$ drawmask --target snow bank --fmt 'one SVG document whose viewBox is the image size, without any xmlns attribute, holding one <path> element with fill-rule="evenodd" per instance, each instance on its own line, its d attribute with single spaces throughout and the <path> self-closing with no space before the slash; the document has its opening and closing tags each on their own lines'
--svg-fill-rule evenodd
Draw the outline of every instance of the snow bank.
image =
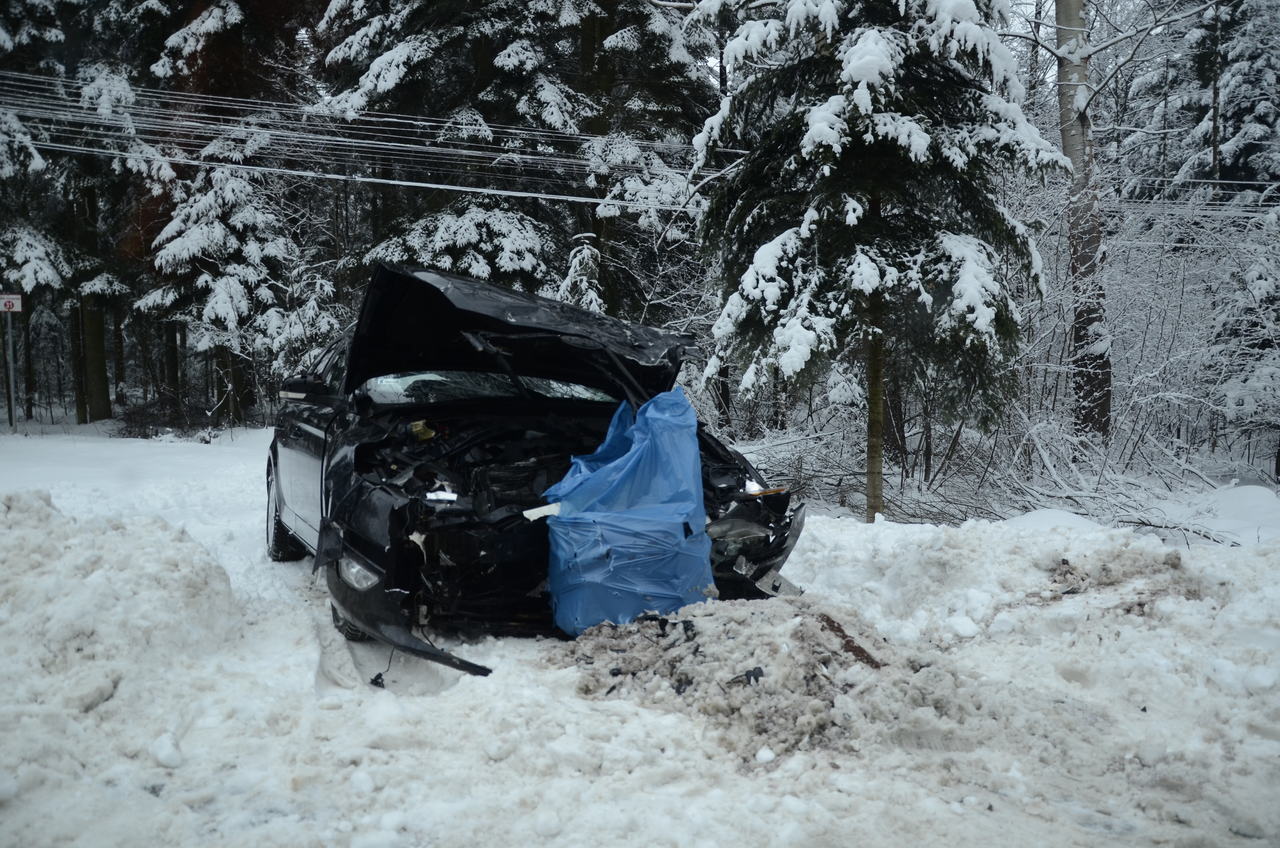
<svg viewBox="0 0 1280 848">
<path fill-rule="evenodd" d="M 1239 527 L 1244 547 L 1200 543 L 1171 549 L 1155 538 L 1051 512 L 953 527 L 909 526 L 814 515 L 785 573 L 808 589 L 803 599 L 697 605 L 660 620 L 593 631 L 575 643 L 504 638 L 444 646 L 495 671 L 476 679 L 368 644 L 348 645 L 332 630 L 323 588 L 306 564 L 270 564 L 262 547 L 262 471 L 269 431 L 214 445 L 73 437 L 1 437 L 0 630 L 8 652 L 0 662 L 0 844 L 29 846 L 242 845 L 265 846 L 714 846 L 732 844 L 947 848 L 958 845 L 1266 845 L 1280 840 L 1280 580 L 1280 540 L 1267 541 L 1271 526 Z M 1274 494 L 1240 487 L 1194 507 L 1216 522 L 1270 516 Z M 47 485 L 60 512 L 44 497 L 7 491 Z M 367 684 L 382 672 L 386 690 Z"/>
<path fill-rule="evenodd" d="M 977 636 L 994 625 L 997 631 L 1004 627 L 1001 611 L 1030 602 L 1037 603 L 1080 591 L 1086 586 L 1108 585 L 1140 575 L 1179 576 L 1180 554 L 1155 538 L 1123 530 L 1109 530 L 1067 513 L 1043 511 L 1002 523 L 971 521 L 957 528 L 928 525 L 867 524 L 845 517 L 811 517 L 786 574 L 817 596 L 838 598 L 856 607 L 879 632 L 890 639 L 908 642 L 921 639 L 940 645 Z"/>
<path fill-rule="evenodd" d="M 839 769 L 901 770 L 943 792 L 950 780 L 964 798 L 951 806 L 958 815 L 974 804 L 1008 805 L 1070 825 L 1098 840 L 1175 838 L 1180 827 L 1218 843 L 1280 835 L 1280 815 L 1269 796 L 1280 777 L 1280 634 L 1279 547 L 1231 549 L 1211 545 L 1178 552 L 1153 538 L 1044 513 L 1002 523 L 972 522 L 958 528 L 875 524 L 821 517 L 813 519 L 789 569 L 810 590 L 804 599 L 692 606 L 671 617 L 596 628 L 564 650 L 582 670 L 578 692 L 604 701 L 623 700 L 704 720 L 745 768 L 767 770 L 827 758 Z"/>
<path fill-rule="evenodd" d="M 568 651 L 584 671 L 578 691 L 591 697 L 627 699 L 704 718 L 718 728 L 723 743 L 748 761 L 764 764 L 796 751 L 825 752 L 864 759 L 904 749 L 957 754 L 998 747 L 1046 756 L 1071 749 L 1072 736 L 1087 732 L 1096 715 L 1087 709 L 1054 707 L 1042 694 L 1023 691 L 990 693 L 981 673 L 936 650 L 893 647 L 871 629 L 852 608 L 804 599 L 782 599 L 768 602 L 735 602 L 685 607 L 677 617 L 648 619 L 619 627 L 604 625 L 580 637 Z"/>
<path fill-rule="evenodd" d="M 1155 505 L 1152 512 L 1166 516 L 1170 522 L 1193 528 L 1201 528 L 1218 537 L 1242 545 L 1254 545 L 1280 542 L 1280 496 L 1272 489 L 1255 485 L 1224 487 L 1179 501 L 1171 501 Z"/>
<path fill-rule="evenodd" d="M 18 827 L 13 844 L 45 844 L 61 836 L 84 836 L 96 820 L 108 832 L 114 824 L 144 832 L 149 829 L 119 809 L 111 792 L 86 794 L 68 811 L 58 796 L 74 791 L 119 758 L 144 758 L 166 768 L 180 765 L 183 721 L 179 702 L 169 701 L 166 681 L 174 672 L 199 660 L 226 636 L 239 617 L 224 570 L 190 537 L 159 519 L 73 519 L 56 510 L 47 493 L 24 493 L 0 497 L 0 559 L 5 571 L 0 587 L 0 641 L 8 648 L 0 662 L 5 683 L 0 708 L 6 719 L 5 742 L 0 751 L 0 802 L 22 805 L 28 815 L 2 814 Z M 138 715 L 153 718 L 157 700 L 175 709 L 167 722 L 133 721 Z"/>
</svg>

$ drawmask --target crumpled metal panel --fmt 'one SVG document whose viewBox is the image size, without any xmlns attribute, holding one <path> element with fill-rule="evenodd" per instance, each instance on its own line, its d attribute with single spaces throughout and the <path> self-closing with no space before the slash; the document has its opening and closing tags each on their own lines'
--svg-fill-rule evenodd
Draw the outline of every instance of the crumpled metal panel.
<svg viewBox="0 0 1280 848">
<path fill-rule="evenodd" d="M 373 376 L 422 370 L 497 370 L 494 356 L 501 356 L 517 374 L 572 381 L 640 402 L 672 386 L 686 351 L 694 347 L 694 337 L 632 324 L 552 300 L 469 279 L 430 271 L 378 266 L 366 292 L 352 340 L 343 392 L 349 393 Z"/>
</svg>

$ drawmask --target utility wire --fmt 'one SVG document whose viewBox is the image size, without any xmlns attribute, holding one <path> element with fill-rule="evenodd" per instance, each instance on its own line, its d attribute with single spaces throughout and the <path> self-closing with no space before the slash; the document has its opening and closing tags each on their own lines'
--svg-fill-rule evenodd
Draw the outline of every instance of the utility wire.
<svg viewBox="0 0 1280 848">
<path fill-rule="evenodd" d="M 103 116 L 95 112 L 69 112 L 65 103 L 50 104 L 38 98 L 24 97 L 0 97 L 0 107 L 7 108 L 17 116 L 34 121 L 66 122 L 105 126 L 152 141 L 158 137 L 147 132 L 159 133 L 162 140 L 204 140 L 209 142 L 230 136 L 249 137 L 260 132 L 272 150 L 296 144 L 295 152 L 317 152 L 340 153 L 345 156 L 377 153 L 383 159 L 390 158 L 405 162 L 442 156 L 482 163 L 498 161 L 555 167 L 582 173 L 606 174 L 610 171 L 641 173 L 664 172 L 688 176 L 689 172 L 660 163 L 630 162 L 596 162 L 581 154 L 561 154 L 519 148 L 467 143 L 468 147 L 417 140 L 411 143 L 381 141 L 373 137 L 333 135 L 295 129 L 297 125 L 254 118 L 250 123 L 229 127 L 225 121 L 193 119 L 184 114 L 148 107 L 135 108 L 127 115 Z M 48 124 L 40 123 L 40 129 L 48 129 Z"/>
<path fill-rule="evenodd" d="M 693 146 L 487 123 L 473 125 L 455 120 L 390 113 L 344 112 L 331 107 L 169 91 L 128 84 L 130 102 L 110 100 L 110 85 L 96 98 L 92 90 L 93 82 L 0 70 L 0 107 L 27 121 L 37 132 L 32 144 L 38 149 L 360 182 L 670 210 L 683 209 L 688 205 L 584 196 L 581 189 L 592 180 L 667 174 L 683 182 L 710 181 L 729 169 L 687 171 L 668 165 L 663 156 L 693 159 Z M 1125 184 L 1149 186 L 1165 193 L 1174 188 L 1232 185 L 1262 187 L 1261 197 L 1210 198 L 1104 198 L 1098 202 L 1103 211 L 1239 218 L 1255 218 L 1266 212 L 1265 199 L 1280 183 L 1257 181 L 1190 179 L 1131 177 Z M 432 177 L 457 177 L 477 182 L 517 180 L 542 186 L 546 192 L 487 188 L 341 172 L 391 167 Z M 254 136 L 262 136 L 262 146 L 253 153 L 315 164 L 314 168 L 253 165 L 228 160 Z M 587 153 L 592 147 L 607 150 L 618 145 L 648 161 L 609 162 Z M 152 146 L 151 150 L 126 149 L 136 143 Z M 229 146 L 224 154 L 215 149 L 220 140 Z"/>
<path fill-rule="evenodd" d="M 508 139 L 499 145 L 459 138 L 458 124 L 435 120 L 402 119 L 416 129 L 344 122 L 291 105 L 212 96 L 186 97 L 186 103 L 205 103 L 207 108 L 240 108 L 265 105 L 292 113 L 294 120 L 278 114 L 222 115 L 137 99 L 137 92 L 166 93 L 148 89 L 131 89 L 133 103 L 107 101 L 103 109 L 92 108 L 94 96 L 84 96 L 85 83 L 0 71 L 0 80 L 14 90 L 0 92 L 0 106 L 27 120 L 37 132 L 33 144 L 39 149 L 260 172 L 448 190 L 452 186 L 434 181 L 441 176 L 502 182 L 514 179 L 544 190 L 524 191 L 468 186 L 462 191 L 675 211 L 689 204 L 582 195 L 583 183 L 597 177 L 614 179 L 666 172 L 684 182 L 700 174 L 669 167 L 660 159 L 649 162 L 607 162 L 588 158 L 581 150 L 555 151 L 545 140 L 558 134 L 504 129 Z M 315 162 L 318 168 L 248 165 L 217 155 L 215 144 L 222 139 L 235 147 L 260 133 L 265 143 L 256 153 Z M 344 172 L 351 168 L 397 167 L 423 173 L 431 179 L 400 179 L 334 172 L 334 165 Z M 638 143 L 626 138 L 621 143 L 648 158 L 660 147 L 692 153 L 691 146 Z M 615 138 L 561 133 L 558 138 L 607 148 L 618 143 Z M 433 128 L 435 139 L 422 139 L 421 126 Z M 65 89 L 81 88 L 79 101 L 71 100 Z M 153 146 L 152 150 L 125 149 L 136 143 Z M 318 132 L 309 128 L 342 129 L 342 134 Z M 447 143 L 440 143 L 442 129 L 449 129 Z M 528 139 L 537 141 L 531 150 Z"/>
<path fill-rule="evenodd" d="M 457 131 L 469 128 L 482 129 L 494 135 L 557 141 L 589 142 L 608 139 L 610 137 L 550 129 L 533 128 L 486 122 L 480 125 L 468 125 L 457 120 L 395 113 L 358 111 L 327 108 L 324 103 L 313 105 L 170 91 L 129 84 L 133 97 L 150 97 L 163 103 L 190 104 L 249 112 L 274 111 L 352 125 L 366 122 L 394 127 Z M 77 89 L 82 92 L 94 82 L 0 70 L 0 81 L 32 90 L 41 90 L 67 96 L 62 89 Z M 628 139 L 628 143 L 640 148 L 666 149 L 682 153 L 693 153 L 693 146 L 687 143 Z M 742 155 L 744 150 L 722 150 L 729 154 Z"/>
<path fill-rule="evenodd" d="M 237 163 L 225 163 L 139 152 L 126 155 L 145 160 L 223 168 L 242 171 L 303 177 L 357 183 L 367 183 L 490 195 L 541 199 L 609 206 L 613 205 L 669 211 L 680 211 L 687 208 L 687 204 L 667 204 L 618 198 L 601 198 L 439 183 L 379 178 L 361 175 L 353 175 Z M 96 147 L 38 141 L 33 144 L 40 148 L 65 152 L 89 154 L 117 158 L 123 154 Z"/>
</svg>

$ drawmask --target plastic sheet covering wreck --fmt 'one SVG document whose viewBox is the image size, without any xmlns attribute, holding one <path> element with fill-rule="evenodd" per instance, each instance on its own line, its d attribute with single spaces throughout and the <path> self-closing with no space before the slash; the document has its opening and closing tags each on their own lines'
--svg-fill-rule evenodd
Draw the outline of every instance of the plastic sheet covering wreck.
<svg viewBox="0 0 1280 848">
<path fill-rule="evenodd" d="M 556 626 L 574 635 L 605 621 L 624 623 L 646 612 L 666 613 L 715 595 L 709 557 L 711 541 L 706 534 L 696 414 L 680 388 L 654 396 L 635 413 L 625 402 L 614 415 L 604 442 L 594 454 L 574 457 L 566 477 L 543 493 L 547 501 L 560 503 L 560 514 L 549 517 L 550 554 L 549 585 Z"/>
</svg>

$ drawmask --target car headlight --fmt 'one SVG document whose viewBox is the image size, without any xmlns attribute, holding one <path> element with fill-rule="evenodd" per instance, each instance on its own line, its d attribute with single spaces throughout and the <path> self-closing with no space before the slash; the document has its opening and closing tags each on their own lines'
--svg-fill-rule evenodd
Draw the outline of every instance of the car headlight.
<svg viewBox="0 0 1280 848">
<path fill-rule="evenodd" d="M 769 529 L 755 522 L 736 518 L 723 518 L 707 524 L 706 533 L 714 540 L 749 541 L 757 541 L 762 538 L 767 539 L 770 535 Z"/>
<path fill-rule="evenodd" d="M 376 585 L 380 579 L 380 575 L 370 569 L 347 557 L 343 557 L 340 561 L 338 566 L 339 574 L 346 583 L 358 591 L 364 591 Z"/>
<path fill-rule="evenodd" d="M 736 557 L 743 549 L 770 539 L 769 529 L 754 522 L 733 518 L 722 518 L 709 524 L 706 529 L 718 552 L 727 557 Z"/>
</svg>

